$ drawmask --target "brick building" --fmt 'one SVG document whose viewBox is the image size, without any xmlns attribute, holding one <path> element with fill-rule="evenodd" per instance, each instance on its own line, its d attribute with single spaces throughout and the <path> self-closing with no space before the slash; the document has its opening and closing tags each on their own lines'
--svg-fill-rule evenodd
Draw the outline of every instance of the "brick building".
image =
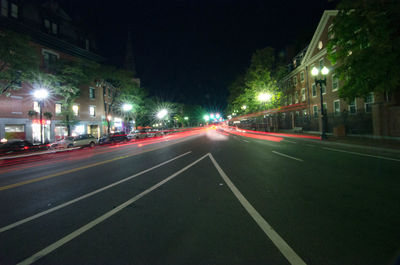
<svg viewBox="0 0 400 265">
<path fill-rule="evenodd" d="M 5 29 L 29 35 L 42 61 L 41 68 L 47 69 L 55 60 L 62 59 L 72 60 L 79 58 L 99 62 L 105 61 L 102 57 L 96 54 L 96 46 L 94 40 L 78 26 L 74 24 L 71 18 L 55 1 L 48 1 L 42 5 L 14 0 L 2 0 L 0 3 L 1 7 L 0 22 L 0 30 Z M 38 112 L 39 107 L 33 96 L 34 85 L 23 83 L 20 90 L 12 91 L 11 96 L 0 95 L 0 138 L 12 139 L 16 138 L 39 141 L 40 137 L 40 124 L 38 116 L 27 114 L 32 110 Z M 72 127 L 73 134 L 92 133 L 96 138 L 107 132 L 107 124 L 105 114 L 105 109 L 109 100 L 108 94 L 112 88 L 105 84 L 92 84 L 86 87 L 81 87 L 80 96 L 75 101 L 73 110 L 77 124 Z M 44 128 L 44 140 L 53 141 L 66 136 L 66 127 L 62 124 L 61 107 L 56 96 L 50 94 L 49 98 L 44 102 L 43 113 L 51 113 L 51 115 L 44 115 L 42 123 Z M 118 128 L 123 126 L 118 117 L 113 117 L 113 126 Z"/>
</svg>

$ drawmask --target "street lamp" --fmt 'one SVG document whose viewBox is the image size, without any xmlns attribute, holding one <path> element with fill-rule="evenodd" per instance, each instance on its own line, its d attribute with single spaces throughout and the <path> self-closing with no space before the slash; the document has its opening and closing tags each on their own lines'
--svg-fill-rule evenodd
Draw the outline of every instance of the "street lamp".
<svg viewBox="0 0 400 265">
<path fill-rule="evenodd" d="M 161 120 L 167 116 L 168 112 L 166 109 L 162 109 L 157 113 L 156 117 L 157 115 L 157 118 Z"/>
<path fill-rule="evenodd" d="M 244 104 L 241 108 L 242 110 L 246 110 L 247 108 L 246 104 L 245 106 Z"/>
<path fill-rule="evenodd" d="M 315 67 L 312 68 L 311 73 L 313 77 L 314 75 L 315 80 L 315 84 L 317 87 L 319 83 L 320 89 L 320 94 L 321 114 L 321 120 L 322 128 L 321 138 L 322 140 L 327 139 L 326 131 L 327 123 L 327 119 L 326 112 L 323 106 L 323 96 L 322 89 L 324 84 L 326 87 L 326 76 L 329 72 L 329 69 L 325 66 L 320 70 L 319 70 Z M 318 79 L 319 71 L 322 75 L 324 79 Z"/>
<path fill-rule="evenodd" d="M 262 93 L 258 95 L 258 100 L 262 102 L 266 102 L 270 100 L 272 97 L 272 95 L 268 93 Z"/>
<path fill-rule="evenodd" d="M 203 118 L 205 121 L 206 122 L 208 122 L 210 118 L 209 115 L 204 115 Z"/>
<path fill-rule="evenodd" d="M 34 96 L 38 101 L 40 116 L 40 139 L 42 145 L 43 143 L 43 124 L 42 119 L 43 113 L 42 115 L 43 109 L 44 101 L 48 96 L 48 92 L 46 89 L 43 88 L 35 90 L 33 94 Z"/>
<path fill-rule="evenodd" d="M 127 112 L 132 110 L 133 107 L 132 104 L 126 104 L 126 103 L 122 105 L 122 107 L 123 111 Z"/>
</svg>

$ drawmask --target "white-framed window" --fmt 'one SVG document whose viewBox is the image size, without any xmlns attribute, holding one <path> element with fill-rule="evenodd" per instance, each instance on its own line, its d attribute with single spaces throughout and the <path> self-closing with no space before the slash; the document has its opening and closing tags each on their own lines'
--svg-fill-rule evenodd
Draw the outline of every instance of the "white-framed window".
<svg viewBox="0 0 400 265">
<path fill-rule="evenodd" d="M 323 95 L 326 94 L 326 85 L 324 84 L 320 84 L 322 89 L 322 93 Z"/>
<path fill-rule="evenodd" d="M 349 107 L 349 113 L 351 114 L 355 114 L 357 113 L 356 100 L 357 99 L 353 99 L 353 100 L 349 102 L 348 109 Z"/>
<path fill-rule="evenodd" d="M 318 118 L 319 113 L 318 112 L 318 105 L 313 105 L 313 114 L 314 118 Z"/>
<path fill-rule="evenodd" d="M 297 76 L 294 76 L 293 78 L 293 82 L 296 87 L 297 84 Z"/>
<path fill-rule="evenodd" d="M 295 104 L 299 103 L 299 95 L 298 91 L 295 91 Z"/>
<path fill-rule="evenodd" d="M 340 114 L 340 100 L 334 100 L 333 103 L 333 112 L 335 116 L 339 116 Z"/>
<path fill-rule="evenodd" d="M 93 87 L 89 87 L 89 98 L 91 99 L 95 99 L 95 88 Z"/>
<path fill-rule="evenodd" d="M 55 113 L 56 115 L 60 115 L 62 111 L 61 106 L 62 108 L 61 103 L 55 103 Z"/>
<path fill-rule="evenodd" d="M 44 25 L 47 30 L 50 31 L 50 29 L 51 25 L 49 20 L 48 19 L 44 19 Z"/>
<path fill-rule="evenodd" d="M 95 117 L 96 115 L 95 106 L 89 106 L 89 113 L 91 117 Z"/>
<path fill-rule="evenodd" d="M 58 34 L 58 25 L 56 23 L 52 23 L 52 27 L 51 32 L 56 35 Z"/>
<path fill-rule="evenodd" d="M 316 85 L 314 82 L 312 85 L 312 97 L 316 97 L 317 96 L 317 92 Z"/>
<path fill-rule="evenodd" d="M 8 17 L 8 0 L 1 0 L 1 15 L 7 17 Z"/>
<path fill-rule="evenodd" d="M 72 106 L 72 111 L 73 109 L 74 116 L 78 116 L 79 114 L 79 105 L 76 105 L 76 104 Z"/>
<path fill-rule="evenodd" d="M 33 110 L 37 112 L 38 114 L 40 111 L 40 107 L 38 101 L 33 101 Z"/>
<path fill-rule="evenodd" d="M 339 80 L 336 75 L 337 74 L 332 74 L 332 90 L 333 92 L 338 90 L 339 86 Z"/>
<path fill-rule="evenodd" d="M 18 18 L 19 13 L 18 10 L 18 6 L 16 4 L 12 3 L 11 4 L 11 17 L 16 18 Z"/>
<path fill-rule="evenodd" d="M 371 92 L 366 96 L 364 105 L 365 109 L 366 114 L 367 113 L 370 113 L 372 110 L 372 105 L 374 102 L 374 96 L 373 92 Z"/>
<path fill-rule="evenodd" d="M 300 74 L 300 81 L 303 82 L 304 82 L 304 71 L 301 71 Z"/>
<path fill-rule="evenodd" d="M 46 49 L 42 49 L 43 61 L 44 68 L 48 70 L 52 69 L 56 63 L 59 57 L 59 54 Z"/>
<path fill-rule="evenodd" d="M 288 105 L 291 105 L 293 103 L 292 100 L 292 94 L 289 94 L 288 99 L 289 100 Z"/>
<path fill-rule="evenodd" d="M 301 91 L 301 101 L 306 101 L 306 97 L 305 88 L 302 88 Z"/>
</svg>

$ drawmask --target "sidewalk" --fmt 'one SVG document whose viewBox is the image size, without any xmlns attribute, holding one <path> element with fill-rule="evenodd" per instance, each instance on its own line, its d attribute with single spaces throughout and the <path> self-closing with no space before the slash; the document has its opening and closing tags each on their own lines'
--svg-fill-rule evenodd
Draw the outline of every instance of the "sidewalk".
<svg viewBox="0 0 400 265">
<path fill-rule="evenodd" d="M 26 157 L 43 155 L 48 154 L 64 152 L 72 151 L 78 149 L 82 148 L 80 147 L 73 147 L 75 148 L 61 149 L 55 149 L 43 151 L 30 152 L 26 153 L 18 154 L 17 152 L 16 154 L 4 155 L 0 156 L 0 161 L 3 160 L 13 159 Z"/>
</svg>

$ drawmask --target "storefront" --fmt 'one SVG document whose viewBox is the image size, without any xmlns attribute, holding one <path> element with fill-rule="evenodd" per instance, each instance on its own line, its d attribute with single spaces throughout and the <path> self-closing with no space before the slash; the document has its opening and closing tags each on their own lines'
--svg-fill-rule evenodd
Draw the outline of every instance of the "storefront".
<svg viewBox="0 0 400 265">
<path fill-rule="evenodd" d="M 32 121 L 32 141 L 35 142 L 40 142 L 41 140 L 41 126 L 42 124 L 43 141 L 46 142 L 50 142 L 51 136 L 51 120 L 45 120 L 43 119 L 41 125 L 39 119 L 35 119 L 33 120 Z"/>
</svg>

